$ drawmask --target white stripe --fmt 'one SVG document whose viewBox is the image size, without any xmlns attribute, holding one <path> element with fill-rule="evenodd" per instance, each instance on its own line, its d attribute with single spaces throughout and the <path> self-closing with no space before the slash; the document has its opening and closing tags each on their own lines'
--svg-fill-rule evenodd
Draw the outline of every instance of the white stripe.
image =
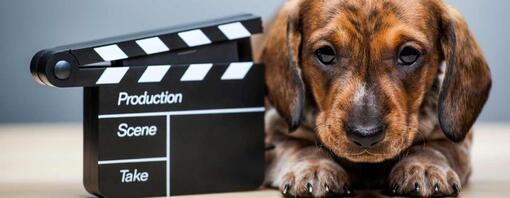
<svg viewBox="0 0 510 198">
<path fill-rule="evenodd" d="M 193 115 L 216 114 L 221 114 L 242 113 L 264 112 L 266 107 L 250 107 L 248 108 L 240 108 L 220 109 L 198 110 L 173 111 L 167 112 L 159 112 L 139 113 L 117 114 L 99 115 L 98 118 L 101 119 L 118 118 L 141 117 L 167 116 L 180 115 Z"/>
<path fill-rule="evenodd" d="M 209 44 L 212 42 L 211 41 L 201 30 L 197 29 L 198 30 L 194 30 L 178 33 L 179 37 L 190 47 L 192 47 L 202 45 Z"/>
<path fill-rule="evenodd" d="M 228 24 L 223 25 L 219 25 L 218 27 L 229 40 L 232 40 L 242 38 L 249 37 L 252 35 L 251 34 L 240 22 L 237 22 Z"/>
<path fill-rule="evenodd" d="M 180 81 L 202 81 L 205 77 L 211 68 L 212 68 L 213 64 L 191 64 L 188 68 L 184 74 L 181 78 Z"/>
<path fill-rule="evenodd" d="M 161 65 L 159 66 L 151 66 L 147 67 L 147 68 L 138 81 L 140 83 L 148 83 L 161 82 L 161 81 L 164 77 L 170 68 L 172 66 L 168 65 Z"/>
<path fill-rule="evenodd" d="M 133 159 L 115 160 L 110 160 L 98 161 L 98 165 L 116 164 L 134 163 L 151 162 L 156 162 L 165 161 L 168 159 L 165 157 L 159 157 L 155 158 L 145 158 Z"/>
<path fill-rule="evenodd" d="M 222 75 L 221 80 L 239 80 L 244 79 L 244 78 L 252 66 L 254 64 L 251 62 L 246 62 L 242 63 L 231 63 L 228 67 L 224 74 Z"/>
<path fill-rule="evenodd" d="M 122 79 L 126 73 L 129 69 L 129 67 L 108 67 L 110 68 L 106 68 L 105 70 L 97 81 L 96 84 L 118 84 Z"/>
<path fill-rule="evenodd" d="M 95 48 L 94 49 L 98 54 L 104 61 L 110 61 L 114 60 L 125 59 L 129 57 L 115 44 L 113 45 L 106 46 Z"/>
<path fill-rule="evenodd" d="M 136 42 L 145 52 L 148 55 L 162 52 L 169 51 L 169 48 L 157 37 L 152 37 L 154 38 L 150 38 L 139 40 L 136 41 Z"/>
</svg>

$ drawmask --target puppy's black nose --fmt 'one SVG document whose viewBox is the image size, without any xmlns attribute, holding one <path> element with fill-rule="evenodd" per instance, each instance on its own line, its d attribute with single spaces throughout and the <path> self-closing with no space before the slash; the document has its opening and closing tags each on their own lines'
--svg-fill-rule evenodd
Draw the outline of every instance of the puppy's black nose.
<svg viewBox="0 0 510 198">
<path fill-rule="evenodd" d="M 361 125 L 356 126 L 350 125 L 346 127 L 347 136 L 349 140 L 353 142 L 355 144 L 363 148 L 370 148 L 376 145 L 383 140 L 385 135 L 384 130 L 384 125 L 379 124 L 377 125 L 369 125 L 365 126 Z"/>
</svg>

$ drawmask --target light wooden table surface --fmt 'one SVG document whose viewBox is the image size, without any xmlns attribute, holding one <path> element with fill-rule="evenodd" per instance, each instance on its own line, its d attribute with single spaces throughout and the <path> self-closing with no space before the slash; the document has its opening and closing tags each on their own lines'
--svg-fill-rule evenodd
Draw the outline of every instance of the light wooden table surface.
<svg viewBox="0 0 510 198">
<path fill-rule="evenodd" d="M 80 125 L 64 125 L 60 124 L 50 125 L 37 124 L 39 125 L 0 125 L 0 197 L 91 197 L 84 189 L 81 183 L 82 179 L 82 134 Z M 472 156 L 473 155 L 474 172 L 469 185 L 463 189 L 462 197 L 510 197 L 510 125 L 488 124 L 476 125 L 475 140 Z M 281 197 L 278 191 L 271 190 L 248 192 L 203 195 L 183 196 L 187 198 L 202 198 L 215 197 L 238 198 Z M 370 197 L 373 195 L 366 195 L 363 197 Z"/>
</svg>

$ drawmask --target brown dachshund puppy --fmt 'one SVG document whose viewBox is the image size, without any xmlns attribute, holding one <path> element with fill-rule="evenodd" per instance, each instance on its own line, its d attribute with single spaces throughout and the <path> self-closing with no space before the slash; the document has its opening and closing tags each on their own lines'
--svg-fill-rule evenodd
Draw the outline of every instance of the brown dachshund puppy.
<svg viewBox="0 0 510 198">
<path fill-rule="evenodd" d="M 471 128 L 487 100 L 491 86 L 490 70 L 480 49 L 459 12 L 439 0 L 290 0 L 284 4 L 266 33 L 259 59 L 267 65 L 266 74 L 267 98 L 271 106 L 266 116 L 266 144 L 271 145 L 266 152 L 267 162 L 266 185 L 278 188 L 287 196 L 304 196 L 353 195 L 353 189 L 385 189 L 389 194 L 411 196 L 456 196 L 471 174 L 470 151 L 472 139 Z"/>
</svg>

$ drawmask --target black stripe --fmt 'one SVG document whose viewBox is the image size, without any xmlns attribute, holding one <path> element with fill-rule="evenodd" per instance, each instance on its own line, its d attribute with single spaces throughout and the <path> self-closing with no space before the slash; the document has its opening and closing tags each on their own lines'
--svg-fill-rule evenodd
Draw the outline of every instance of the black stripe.
<svg viewBox="0 0 510 198">
<path fill-rule="evenodd" d="M 173 33 L 171 34 L 164 35 L 159 37 L 162 41 L 171 51 L 177 49 L 188 48 L 187 44 L 179 37 L 177 33 Z"/>
<path fill-rule="evenodd" d="M 72 74 L 70 79 L 69 79 L 65 81 L 60 81 L 63 83 L 54 86 L 63 87 L 92 87 L 96 86 L 96 83 L 105 70 L 107 68 L 80 68 L 80 69 Z"/>
<path fill-rule="evenodd" d="M 120 49 L 130 58 L 146 55 L 142 48 L 134 41 L 125 41 L 127 42 L 122 42 L 117 44 Z"/>
<path fill-rule="evenodd" d="M 254 19 L 246 21 L 243 21 L 241 22 L 245 27 L 252 35 L 255 34 L 262 33 L 263 31 L 262 23 L 260 18 L 258 19 Z"/>
<path fill-rule="evenodd" d="M 102 62 L 104 61 L 99 54 L 95 52 L 93 48 L 87 48 L 83 49 L 71 50 L 71 54 L 73 54 L 76 58 L 78 60 L 78 64 L 81 65 L 89 64 L 94 63 Z"/>
<path fill-rule="evenodd" d="M 202 30 L 204 33 L 213 43 L 223 41 L 229 40 L 217 26 L 213 26 L 215 27 L 211 27 L 202 29 Z"/>
<path fill-rule="evenodd" d="M 180 81 L 181 78 L 189 67 L 189 65 L 172 65 L 166 75 L 162 80 L 162 83 L 181 82 Z"/>
<path fill-rule="evenodd" d="M 215 64 L 211 69 L 206 76 L 205 75 L 204 81 L 208 81 L 221 80 L 222 75 L 224 74 L 227 69 L 229 65 L 227 64 Z"/>
<path fill-rule="evenodd" d="M 138 83 L 138 81 L 145 71 L 147 67 L 145 66 L 143 67 L 129 67 L 129 68 L 128 72 L 127 72 L 119 83 L 119 84 Z"/>
</svg>

